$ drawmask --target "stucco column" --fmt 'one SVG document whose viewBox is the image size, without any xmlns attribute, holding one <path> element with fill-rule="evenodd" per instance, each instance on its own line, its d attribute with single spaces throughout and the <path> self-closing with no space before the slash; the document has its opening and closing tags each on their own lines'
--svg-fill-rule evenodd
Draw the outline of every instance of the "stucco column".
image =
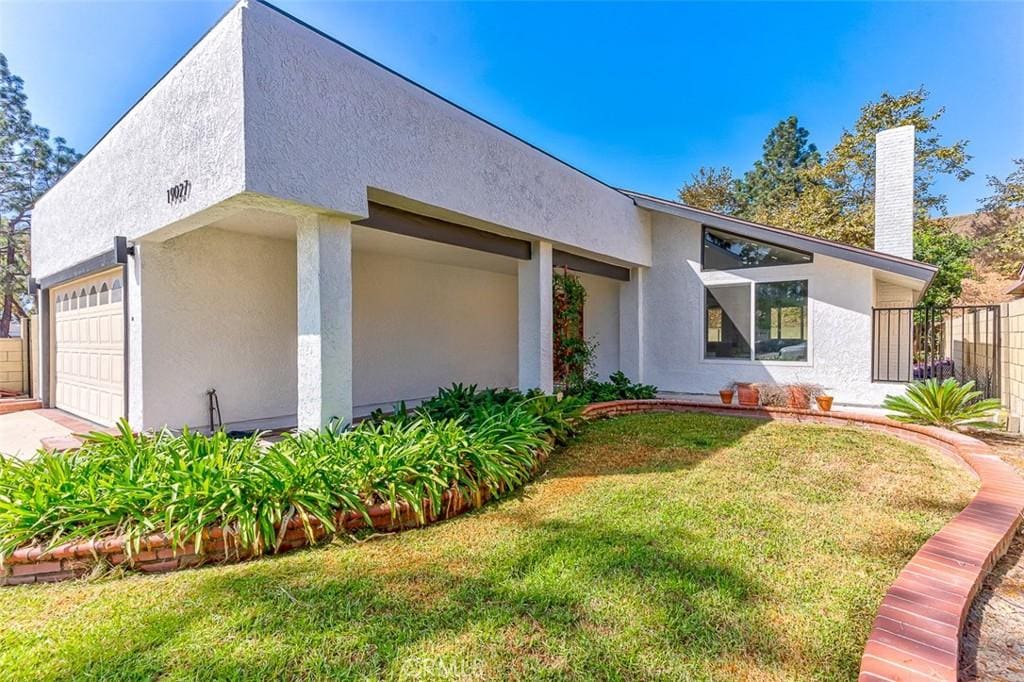
<svg viewBox="0 0 1024 682">
<path fill-rule="evenodd" d="M 619 365 L 622 372 L 635 382 L 644 382 L 644 284 L 645 268 L 631 268 L 630 273 L 630 281 L 621 283 L 620 288 L 619 319 Z"/>
<path fill-rule="evenodd" d="M 524 391 L 539 388 L 546 393 L 551 393 L 553 388 L 552 283 L 552 243 L 538 240 L 532 244 L 532 260 L 518 262 L 518 374 L 519 388 Z"/>
<path fill-rule="evenodd" d="M 151 350 L 149 355 L 143 356 L 145 328 L 143 322 L 144 309 L 143 302 L 143 278 L 149 271 L 145 269 L 143 259 L 155 252 L 159 254 L 164 245 L 156 243 L 140 243 L 136 242 L 134 246 L 134 255 L 128 258 L 123 287 L 123 292 L 128 333 L 124 352 L 126 356 L 127 380 L 125 384 L 128 400 L 127 420 L 132 428 L 138 430 L 157 425 L 147 422 L 145 418 L 145 365 L 159 361 L 160 356 Z M 146 339 L 151 347 L 154 340 Z M 159 393 L 154 390 L 154 394 L 159 400 Z M 149 274 L 149 279 L 155 277 Z"/>
<path fill-rule="evenodd" d="M 38 325 L 32 331 L 38 333 L 38 341 L 35 345 L 38 353 L 36 364 L 38 376 L 32 378 L 39 391 L 33 391 L 33 397 L 41 400 L 44 407 L 53 407 L 51 395 L 51 383 L 52 369 L 51 364 L 52 328 L 53 322 L 50 302 L 51 294 L 50 289 L 39 289 L 37 295 Z"/>
<path fill-rule="evenodd" d="M 299 429 L 314 429 L 327 425 L 333 418 L 349 424 L 352 419 L 352 353 L 351 222 L 317 213 L 297 218 L 297 240 L 298 366 L 297 377 L 298 393 L 297 416 Z"/>
</svg>

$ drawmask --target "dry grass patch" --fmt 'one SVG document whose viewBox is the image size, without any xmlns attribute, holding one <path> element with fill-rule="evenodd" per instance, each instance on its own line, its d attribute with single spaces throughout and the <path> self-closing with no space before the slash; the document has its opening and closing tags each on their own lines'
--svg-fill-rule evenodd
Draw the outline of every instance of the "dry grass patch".
<svg viewBox="0 0 1024 682">
<path fill-rule="evenodd" d="M 0 675 L 31 673 L 42 679 L 88 676 L 121 679 L 498 679 L 853 679 L 875 609 L 885 589 L 916 548 L 969 500 L 975 485 L 963 470 L 941 456 L 872 432 L 694 414 L 631 416 L 592 424 L 580 440 L 552 457 L 544 474 L 520 494 L 448 523 L 359 543 L 348 542 L 257 562 L 162 576 L 1 590 L 0 603 L 6 625 L 0 633 Z"/>
</svg>

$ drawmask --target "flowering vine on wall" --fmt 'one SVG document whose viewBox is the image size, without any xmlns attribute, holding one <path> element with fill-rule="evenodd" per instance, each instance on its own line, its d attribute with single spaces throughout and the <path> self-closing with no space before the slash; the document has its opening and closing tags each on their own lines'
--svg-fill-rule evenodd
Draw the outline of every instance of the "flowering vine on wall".
<svg viewBox="0 0 1024 682">
<path fill-rule="evenodd" d="M 565 387 L 577 386 L 583 383 L 592 368 L 597 345 L 594 341 L 585 339 L 584 330 L 584 309 L 587 296 L 586 290 L 579 278 L 566 269 L 553 275 L 553 370 L 555 382 Z"/>
</svg>

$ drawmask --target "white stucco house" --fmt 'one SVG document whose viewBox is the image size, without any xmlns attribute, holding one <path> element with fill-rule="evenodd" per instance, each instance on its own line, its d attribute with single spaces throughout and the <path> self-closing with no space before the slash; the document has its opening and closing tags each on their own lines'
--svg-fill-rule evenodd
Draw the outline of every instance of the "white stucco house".
<svg viewBox="0 0 1024 682">
<path fill-rule="evenodd" d="M 618 371 L 671 392 L 712 393 L 728 380 L 821 383 L 843 403 L 876 403 L 894 384 L 872 382 L 872 307 L 913 304 L 931 280 L 934 267 L 911 260 L 913 129 L 897 129 L 880 135 L 877 250 L 860 249 L 736 219 L 606 185 L 265 3 L 241 0 L 98 143 L 69 174 L 39 200 L 34 213 L 32 281 L 41 314 L 39 390 L 44 402 L 105 425 L 125 415 L 135 428 L 208 424 L 208 390 L 215 389 L 228 427 L 319 426 L 334 417 L 348 418 L 397 401 L 421 399 L 455 380 L 489 386 L 552 387 L 552 270 L 561 266 L 579 272 L 588 292 L 585 334 L 598 342 L 597 373 Z"/>
</svg>

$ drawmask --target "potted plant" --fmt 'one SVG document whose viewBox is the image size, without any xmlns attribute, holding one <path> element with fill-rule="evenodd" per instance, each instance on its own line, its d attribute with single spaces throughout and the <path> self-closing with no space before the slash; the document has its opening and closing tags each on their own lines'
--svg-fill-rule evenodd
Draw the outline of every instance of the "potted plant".
<svg viewBox="0 0 1024 682">
<path fill-rule="evenodd" d="M 832 411 L 833 396 L 825 394 L 823 390 L 822 393 L 814 397 L 820 410 L 825 411 Z"/>
<path fill-rule="evenodd" d="M 733 399 L 735 388 L 735 382 L 731 382 L 720 389 L 719 393 L 722 403 L 726 405 L 730 405 Z"/>
<path fill-rule="evenodd" d="M 811 398 L 816 398 L 823 394 L 823 388 L 817 384 L 801 383 L 788 385 L 788 390 L 789 398 L 787 406 L 791 408 L 800 409 L 810 409 L 810 404 Z"/>
<path fill-rule="evenodd" d="M 760 403 L 760 395 L 759 388 L 757 384 L 742 382 L 735 383 L 738 397 L 738 403 L 743 406 L 758 406 Z"/>
<path fill-rule="evenodd" d="M 758 384 L 760 404 L 763 406 L 776 407 L 784 407 L 789 406 L 791 399 L 791 394 L 788 385 L 768 384 Z"/>
</svg>

